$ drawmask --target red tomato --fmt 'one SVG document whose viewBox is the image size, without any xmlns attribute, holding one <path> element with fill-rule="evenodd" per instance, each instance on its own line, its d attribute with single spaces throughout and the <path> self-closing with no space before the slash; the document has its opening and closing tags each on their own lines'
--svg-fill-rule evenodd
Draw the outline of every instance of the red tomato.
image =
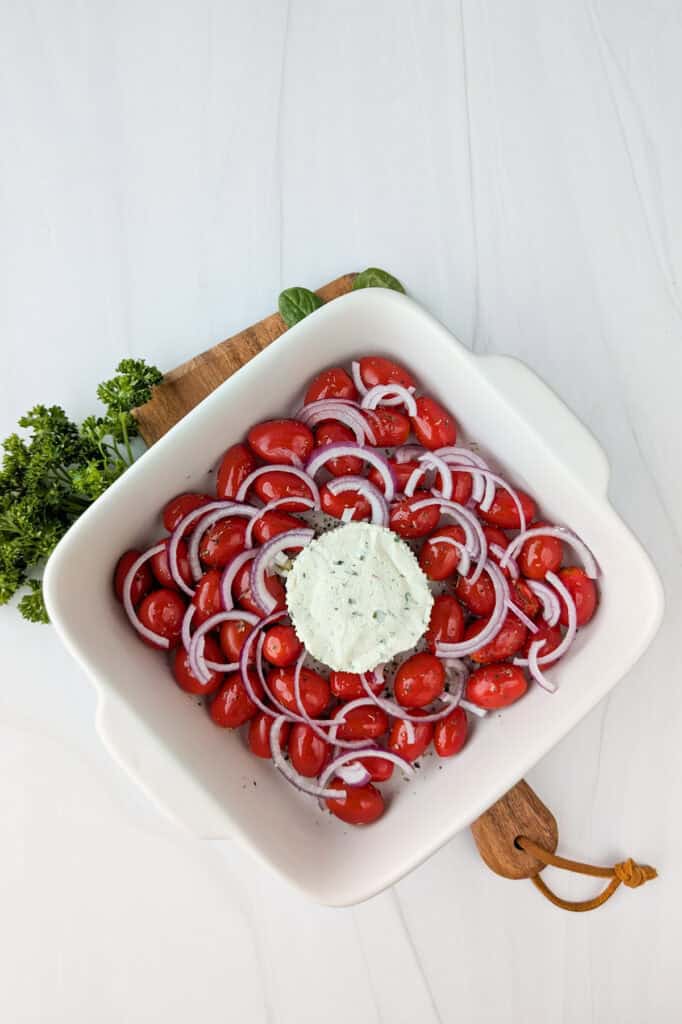
<svg viewBox="0 0 682 1024">
<path fill-rule="evenodd" d="M 539 612 L 541 607 L 541 603 L 525 580 L 521 579 L 511 582 L 510 589 L 511 597 L 515 604 L 531 619 L 535 619 Z"/>
<path fill-rule="evenodd" d="M 252 595 L 250 576 L 252 563 L 248 562 L 236 573 L 232 587 L 233 597 L 241 607 L 261 617 L 264 614 Z M 267 590 L 276 600 L 275 610 L 283 610 L 286 606 L 286 597 L 284 588 L 278 576 L 274 574 L 270 576 L 266 575 L 265 580 Z"/>
<path fill-rule="evenodd" d="M 435 581 L 441 581 L 455 573 L 460 559 L 460 551 L 449 543 L 438 543 L 439 538 L 449 538 L 463 544 L 465 540 L 464 530 L 458 525 L 450 525 L 435 530 L 424 543 L 419 554 L 419 562 L 422 569 L 428 578 Z M 438 511 L 437 506 L 433 507 Z"/>
<path fill-rule="evenodd" d="M 473 614 L 479 616 L 489 616 L 492 612 L 495 605 L 495 591 L 491 580 L 487 573 L 483 572 L 476 582 L 472 583 L 464 577 L 460 576 L 455 586 L 456 595 L 464 606 Z"/>
<path fill-rule="evenodd" d="M 329 490 L 328 485 L 324 484 L 320 490 L 321 509 L 327 514 L 341 520 L 345 508 L 353 509 L 353 521 L 370 519 L 371 509 L 368 500 L 354 490 L 345 491 L 334 496 Z"/>
<path fill-rule="evenodd" d="M 478 516 L 483 522 L 506 529 L 520 529 L 519 513 L 515 503 L 508 491 L 501 488 L 496 488 L 494 498 L 489 511 L 484 511 L 478 506 Z M 526 527 L 530 526 L 536 511 L 536 505 L 532 498 L 524 492 L 517 488 L 516 493 L 519 497 L 526 521 Z"/>
<path fill-rule="evenodd" d="M 389 718 L 383 709 L 375 705 L 367 705 L 353 708 L 347 712 L 345 719 L 338 729 L 337 735 L 339 739 L 346 740 L 375 739 L 387 732 L 389 727 Z M 335 713 L 335 717 L 339 717 L 344 713 L 342 707 Z"/>
<path fill-rule="evenodd" d="M 485 664 L 503 661 L 516 655 L 522 648 L 529 633 L 523 623 L 510 611 L 506 616 L 498 633 L 493 639 L 470 655 L 471 659 L 479 664 Z M 479 619 L 470 623 L 465 632 L 465 639 L 471 639 L 481 632 L 487 624 L 487 620 Z"/>
<path fill-rule="evenodd" d="M 561 570 L 558 575 L 564 585 L 575 602 L 577 626 L 581 627 L 591 620 L 597 607 L 597 590 L 594 581 L 587 576 L 583 568 L 572 566 Z M 568 615 L 565 602 L 560 598 L 561 605 L 560 620 L 563 625 L 568 625 Z"/>
<path fill-rule="evenodd" d="M 275 625 L 266 632 L 263 648 L 263 654 L 270 663 L 278 667 L 288 667 L 296 661 L 302 650 L 302 645 L 292 626 L 280 625 Z"/>
<path fill-rule="evenodd" d="M 377 447 L 398 447 L 406 442 L 410 432 L 410 419 L 404 414 L 393 407 L 380 407 L 375 410 L 368 410 L 365 414 L 374 435 Z"/>
<path fill-rule="evenodd" d="M 238 554 L 245 549 L 245 537 L 247 520 L 240 517 L 227 517 L 216 522 L 204 532 L 199 545 L 199 555 L 202 562 L 212 568 L 223 568 Z"/>
<path fill-rule="evenodd" d="M 396 493 L 402 493 L 413 471 L 419 467 L 417 462 L 408 461 L 408 462 L 399 463 L 390 458 L 388 461 L 395 479 L 395 487 Z M 383 478 L 376 468 L 372 467 L 368 474 L 368 479 L 379 489 L 381 493 L 385 493 L 385 486 Z"/>
<path fill-rule="evenodd" d="M 192 601 L 195 607 L 193 618 L 193 624 L 196 628 L 213 615 L 223 610 L 221 591 L 220 587 L 221 573 L 217 570 L 211 570 L 204 574 L 197 585 Z"/>
<path fill-rule="evenodd" d="M 179 590 L 170 572 L 168 557 L 168 549 L 170 538 L 163 540 L 164 549 L 152 557 L 149 561 L 153 573 L 159 583 L 165 588 Z M 177 551 L 177 563 L 180 574 L 186 584 L 191 585 L 193 581 L 189 563 L 186 542 L 181 539 L 178 544 Z"/>
<path fill-rule="evenodd" d="M 188 652 L 180 645 L 173 657 L 173 672 L 178 686 L 187 692 L 198 695 L 210 695 L 218 689 L 223 681 L 223 673 L 214 670 L 210 670 L 208 683 L 204 684 L 195 676 L 190 667 Z M 209 661 L 220 663 L 224 660 L 220 649 L 212 636 L 208 635 L 205 638 L 204 650 L 205 658 Z"/>
<path fill-rule="evenodd" d="M 383 815 L 385 807 L 383 797 L 379 790 L 371 784 L 360 787 L 349 787 L 337 778 L 330 783 L 328 788 L 341 790 L 347 794 L 345 800 L 327 799 L 326 804 L 331 813 L 346 823 L 354 825 L 365 825 L 370 824 L 377 820 Z"/>
<path fill-rule="evenodd" d="M 220 645 L 228 662 L 239 662 L 242 650 L 247 638 L 254 628 L 251 624 L 241 620 L 227 620 L 221 624 L 219 631 Z M 248 660 L 250 662 L 255 660 L 255 644 L 252 645 Z"/>
<path fill-rule="evenodd" d="M 182 622 L 185 612 L 185 602 L 181 595 L 175 590 L 164 588 L 153 591 L 142 600 L 137 613 L 142 624 L 152 631 L 169 640 L 171 649 L 179 643 L 181 635 Z M 141 636 L 142 640 L 150 646 L 158 646 Z"/>
<path fill-rule="evenodd" d="M 331 747 L 313 731 L 311 727 L 304 723 L 295 723 L 291 729 L 288 745 L 289 755 L 294 769 L 305 777 L 317 777 L 325 766 L 331 754 Z"/>
<path fill-rule="evenodd" d="M 523 672 L 520 667 L 504 663 L 489 665 L 475 670 L 468 678 L 466 688 L 466 696 L 469 701 L 481 707 L 488 709 L 496 709 L 508 706 L 516 701 L 526 692 L 527 682 Z"/>
<path fill-rule="evenodd" d="M 308 387 L 305 396 L 304 403 L 307 404 L 317 400 L 338 398 L 354 400 L 358 397 L 356 388 L 350 375 L 342 367 L 331 367 L 317 375 Z"/>
<path fill-rule="evenodd" d="M 433 496 L 428 492 L 419 490 L 411 497 L 403 497 L 391 505 L 389 515 L 389 527 L 401 537 L 410 539 L 424 536 L 432 532 L 437 526 L 440 519 L 440 510 L 437 503 L 414 512 L 412 506 Z"/>
<path fill-rule="evenodd" d="M 424 447 L 433 450 L 438 448 L 456 444 L 457 428 L 454 418 L 433 398 L 424 395 L 416 400 L 417 410 L 417 415 L 411 418 L 412 428 L 417 439 Z"/>
<path fill-rule="evenodd" d="M 283 512 L 305 511 L 309 506 L 297 499 L 311 499 L 310 489 L 303 480 L 292 474 L 281 471 L 272 471 L 263 474 L 254 481 L 254 489 L 260 499 L 265 503 L 278 499 L 289 498 L 291 499 L 277 508 Z"/>
<path fill-rule="evenodd" d="M 329 679 L 331 693 L 337 698 L 346 702 L 368 696 L 361 683 L 359 675 L 354 673 L 331 671 Z M 369 674 L 366 677 L 374 694 L 379 695 L 384 685 L 381 680 L 375 681 L 373 675 Z"/>
<path fill-rule="evenodd" d="M 431 653 L 419 653 L 413 655 L 401 664 L 395 676 L 394 685 L 395 697 L 398 703 L 407 708 L 418 708 L 429 704 L 441 695 L 444 688 L 445 674 L 443 666 L 440 660 Z"/>
<path fill-rule="evenodd" d="M 529 634 L 523 649 L 523 656 L 527 658 L 531 645 L 536 642 L 545 641 L 544 646 L 538 652 L 538 657 L 542 657 L 553 652 L 559 645 L 562 641 L 563 635 L 561 628 L 557 625 L 551 626 L 544 622 L 539 624 L 538 631 L 533 634 Z"/>
<path fill-rule="evenodd" d="M 471 496 L 473 486 L 471 474 L 461 471 L 452 471 L 453 485 L 453 489 L 452 500 L 462 505 L 466 505 Z"/>
<path fill-rule="evenodd" d="M 482 527 L 485 538 L 488 544 L 495 544 L 504 549 L 508 548 L 509 540 L 504 531 L 495 526 L 485 525 Z"/>
<path fill-rule="evenodd" d="M 216 694 L 210 706 L 210 715 L 214 723 L 224 728 L 237 728 L 256 716 L 259 709 L 249 696 L 239 672 L 234 672 L 226 677 L 223 684 Z M 255 693 L 260 699 L 263 695 L 263 691 L 254 669 L 249 669 L 249 680 Z"/>
<path fill-rule="evenodd" d="M 248 732 L 248 744 L 252 753 L 261 758 L 267 759 L 271 758 L 270 735 L 272 725 L 274 721 L 273 717 L 262 712 L 250 721 Z M 288 722 L 283 722 L 280 731 L 280 749 L 284 750 L 288 741 L 290 727 Z"/>
<path fill-rule="evenodd" d="M 155 584 L 147 561 L 143 563 L 135 574 L 131 587 L 131 597 L 133 605 L 137 606 L 142 599 L 152 590 Z M 134 548 L 122 554 L 117 564 L 114 576 L 114 590 L 119 601 L 123 601 L 123 585 L 128 572 L 141 553 Z"/>
<path fill-rule="evenodd" d="M 286 512 L 275 509 L 266 513 L 255 521 L 252 534 L 259 544 L 264 544 L 275 536 L 293 529 L 300 529 L 303 524 L 300 520 Z"/>
<path fill-rule="evenodd" d="M 536 580 L 542 580 L 548 571 L 556 573 L 561 565 L 563 558 L 563 547 L 561 542 L 558 538 L 538 535 L 530 538 L 523 543 L 517 560 L 519 567 L 525 577 Z M 532 524 L 534 529 L 549 525 L 543 521 Z"/>
<path fill-rule="evenodd" d="M 383 782 L 388 780 L 393 775 L 394 766 L 392 762 L 383 758 L 371 757 L 358 757 L 358 761 L 363 765 L 369 774 L 372 781 L 377 782 Z M 357 762 L 350 762 L 349 763 L 354 764 Z"/>
<path fill-rule="evenodd" d="M 301 672 L 300 679 L 300 693 L 303 706 L 310 717 L 319 717 L 326 709 L 330 700 L 330 692 L 328 682 L 315 671 L 304 667 Z M 277 700 L 288 710 L 296 714 L 300 714 L 300 709 L 295 700 L 294 687 L 294 680 L 295 670 L 290 667 L 273 669 L 268 675 L 268 686 Z"/>
<path fill-rule="evenodd" d="M 246 444 L 240 443 L 231 446 L 224 454 L 217 474 L 216 485 L 216 492 L 219 499 L 226 500 L 234 499 L 241 485 L 250 473 L 254 471 L 257 465 L 254 456 Z"/>
<path fill-rule="evenodd" d="M 460 707 L 456 707 L 452 713 L 435 724 L 434 733 L 434 748 L 437 755 L 443 758 L 453 756 L 461 750 L 466 741 L 468 729 L 468 723 L 465 711 Z"/>
<path fill-rule="evenodd" d="M 389 359 L 379 356 L 363 357 L 359 362 L 361 379 L 368 389 L 378 385 L 397 384 L 406 388 L 415 387 L 415 380 L 409 372 L 399 364 Z"/>
<path fill-rule="evenodd" d="M 417 760 L 424 752 L 432 740 L 434 732 L 433 723 L 429 722 L 420 723 L 416 722 L 412 723 L 414 731 L 414 740 L 410 743 L 408 726 L 405 721 L 400 719 L 393 722 L 388 741 L 388 749 L 411 763 Z M 411 714 L 415 717 L 422 717 L 426 713 L 415 709 Z"/>
<path fill-rule="evenodd" d="M 464 615 L 461 606 L 455 597 L 449 594 L 441 594 L 435 598 L 427 631 L 425 635 L 427 646 L 431 652 L 435 654 L 436 644 L 441 642 L 450 643 L 457 643 L 461 641 L 464 635 Z"/>
<path fill-rule="evenodd" d="M 297 460 L 305 462 L 312 452 L 314 444 L 313 435 L 307 426 L 295 420 L 289 419 L 277 419 L 260 423 L 249 430 L 247 437 L 251 449 L 265 462 L 272 463 L 296 464 Z"/>
<path fill-rule="evenodd" d="M 322 447 L 329 444 L 348 443 L 356 443 L 355 435 L 352 430 L 343 424 L 332 421 L 320 423 L 315 432 L 315 444 L 316 448 Z M 338 458 L 330 459 L 325 463 L 325 467 L 333 476 L 358 475 L 362 472 L 362 459 L 351 456 L 343 456 Z"/>
<path fill-rule="evenodd" d="M 172 533 L 181 520 L 190 512 L 205 505 L 213 500 L 210 495 L 192 492 L 186 492 L 178 495 L 169 501 L 165 506 L 162 513 L 163 523 L 168 532 Z M 194 524 L 190 524 L 186 532 L 191 532 Z"/>
</svg>

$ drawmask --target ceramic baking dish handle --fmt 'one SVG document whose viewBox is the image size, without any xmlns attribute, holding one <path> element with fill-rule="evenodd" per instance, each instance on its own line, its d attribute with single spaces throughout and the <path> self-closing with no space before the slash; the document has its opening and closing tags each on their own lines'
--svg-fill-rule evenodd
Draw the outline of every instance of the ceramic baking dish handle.
<svg viewBox="0 0 682 1024">
<path fill-rule="evenodd" d="M 513 396 L 514 407 L 509 410 L 521 419 L 542 439 L 549 450 L 561 453 L 561 461 L 584 485 L 594 496 L 606 496 L 609 482 L 609 465 L 605 453 L 592 434 L 571 411 L 553 390 L 520 360 L 511 357 L 494 355 L 479 357 L 479 364 L 485 375 L 504 395 Z"/>
<path fill-rule="evenodd" d="M 161 811 L 192 834 L 202 839 L 226 839 L 232 836 L 232 826 L 221 804 L 196 781 L 190 772 L 136 713 L 114 694 L 100 692 L 96 718 L 97 730 L 104 744 L 115 759 Z"/>
</svg>

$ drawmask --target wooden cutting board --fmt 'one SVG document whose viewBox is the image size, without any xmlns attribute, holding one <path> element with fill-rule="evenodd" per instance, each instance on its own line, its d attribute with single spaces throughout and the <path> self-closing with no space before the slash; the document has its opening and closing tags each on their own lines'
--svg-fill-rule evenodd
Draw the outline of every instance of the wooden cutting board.
<svg viewBox="0 0 682 1024">
<path fill-rule="evenodd" d="M 279 313 L 275 313 L 166 373 L 161 384 L 155 388 L 151 401 L 134 411 L 142 436 L 148 445 L 152 445 L 186 414 L 236 371 L 284 333 L 287 328 Z M 472 830 L 480 853 L 487 865 L 497 873 L 509 878 L 526 878 L 538 874 L 544 864 L 514 846 L 516 836 L 523 834 L 553 851 L 558 844 L 558 832 L 555 818 L 527 784 L 521 781 L 473 824 Z M 319 288 L 316 293 L 327 303 L 350 291 L 356 274 L 348 273 Z"/>
<path fill-rule="evenodd" d="M 141 434 L 148 446 L 153 444 L 187 413 L 236 371 L 284 333 L 287 328 L 279 313 L 275 313 L 165 373 L 163 382 L 155 389 L 151 400 L 135 411 Z M 319 288 L 316 292 L 324 302 L 328 302 L 350 291 L 356 274 L 348 273 Z"/>
</svg>

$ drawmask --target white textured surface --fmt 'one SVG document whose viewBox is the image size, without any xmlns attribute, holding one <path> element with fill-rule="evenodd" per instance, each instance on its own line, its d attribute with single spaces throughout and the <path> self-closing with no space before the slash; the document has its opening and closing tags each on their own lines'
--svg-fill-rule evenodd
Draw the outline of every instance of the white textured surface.
<svg viewBox="0 0 682 1024">
<path fill-rule="evenodd" d="M 612 458 L 611 500 L 655 557 L 667 588 L 668 616 L 654 647 L 624 684 L 533 771 L 529 779 L 558 815 L 565 853 L 608 862 L 628 854 L 655 862 L 663 877 L 643 890 L 621 894 L 595 915 L 567 916 L 543 903 L 530 886 L 489 876 L 464 833 L 393 891 L 353 911 L 322 910 L 305 904 L 232 845 L 194 842 L 159 819 L 109 760 L 93 732 L 93 692 L 51 633 L 1 612 L 0 765 L 0 954 L 4 1020 L 74 1024 L 239 1019 L 245 1022 L 473 1022 L 637 1024 L 680 1020 L 679 935 L 682 924 L 679 659 L 682 475 L 679 471 L 682 369 L 682 216 L 679 111 L 682 13 L 676 0 L 588 2 L 301 2 L 56 3 L 8 1 L 0 13 L 0 225 L 3 436 L 33 401 L 60 401 L 76 414 L 90 410 L 93 387 L 124 353 L 141 353 L 167 367 L 269 311 L 281 285 L 320 283 L 350 268 L 384 264 L 476 351 L 510 352 L 527 360 L 590 425 Z M 557 877 L 557 888 L 575 895 L 594 891 L 592 883 Z"/>
</svg>

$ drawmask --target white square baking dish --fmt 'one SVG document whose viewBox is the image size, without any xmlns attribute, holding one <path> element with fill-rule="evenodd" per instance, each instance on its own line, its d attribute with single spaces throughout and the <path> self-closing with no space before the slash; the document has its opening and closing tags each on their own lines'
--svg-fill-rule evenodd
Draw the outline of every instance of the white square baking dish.
<svg viewBox="0 0 682 1024">
<path fill-rule="evenodd" d="M 53 553 L 45 573 L 45 596 L 51 619 L 68 648 L 90 676 L 99 696 L 97 729 L 111 753 L 160 806 L 199 837 L 238 837 L 261 859 L 319 903 L 345 906 L 362 901 L 398 880 L 484 811 L 574 726 L 637 661 L 657 631 L 663 608 L 662 587 L 651 561 L 607 501 L 608 463 L 596 441 L 558 398 L 526 366 L 511 358 L 473 356 L 437 321 L 406 296 L 382 289 L 369 289 L 338 298 L 301 322 L 227 381 L 157 443 L 78 520 Z M 437 771 L 436 757 L 425 757 L 414 782 L 395 782 L 396 795 L 383 819 L 367 829 L 353 829 L 319 811 L 315 801 L 298 793 L 267 763 L 251 756 L 239 734 L 214 728 L 203 708 L 175 685 L 164 657 L 138 642 L 112 592 L 111 575 L 122 550 L 148 544 L 160 535 L 159 513 L 166 500 L 179 491 L 211 487 L 211 471 L 225 448 L 257 421 L 295 410 L 304 383 L 320 368 L 371 353 L 393 356 L 413 370 L 421 385 L 454 412 L 464 436 L 474 441 L 514 481 L 536 497 L 545 516 L 573 527 L 594 550 L 603 572 L 599 613 L 551 675 L 560 687 L 553 697 L 535 686 L 514 706 L 474 723 L 473 734 L 461 754 Z"/>
</svg>

